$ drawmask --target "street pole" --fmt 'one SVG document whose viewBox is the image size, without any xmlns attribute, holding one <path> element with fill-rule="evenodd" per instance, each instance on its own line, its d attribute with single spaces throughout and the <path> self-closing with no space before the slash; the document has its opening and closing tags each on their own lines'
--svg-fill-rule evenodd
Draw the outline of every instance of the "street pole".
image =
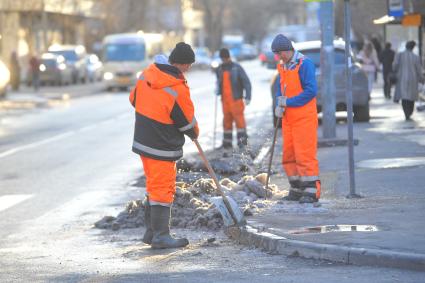
<svg viewBox="0 0 425 283">
<path fill-rule="evenodd" d="M 350 33 L 351 21 L 350 0 L 344 0 L 344 12 L 345 16 L 344 18 L 345 34 L 344 32 L 345 40 L 345 54 L 346 58 L 345 62 L 346 68 L 346 106 L 347 110 L 348 130 L 348 143 L 349 165 L 350 191 L 348 198 L 359 198 L 360 196 L 356 194 L 355 185 L 354 158 L 353 126 L 353 113 L 352 90 L 352 74 L 351 70 L 352 64 L 352 60 L 350 50 L 350 44 L 351 38 Z"/>
<path fill-rule="evenodd" d="M 320 2 L 320 14 L 321 36 L 321 60 L 320 64 L 321 74 L 320 86 L 321 92 L 322 118 L 322 122 L 323 138 L 327 139 L 336 137 L 336 119 L 335 115 L 336 107 L 335 97 L 334 76 L 334 7 L 333 0 L 329 0 Z"/>
</svg>

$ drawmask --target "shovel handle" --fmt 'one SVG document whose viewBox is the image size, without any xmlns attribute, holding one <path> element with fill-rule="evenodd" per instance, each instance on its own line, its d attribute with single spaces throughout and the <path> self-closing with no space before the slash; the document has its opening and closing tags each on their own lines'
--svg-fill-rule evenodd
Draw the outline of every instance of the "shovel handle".
<svg viewBox="0 0 425 283">
<path fill-rule="evenodd" d="M 213 180 L 219 193 L 223 199 L 223 201 L 229 212 L 235 224 L 238 224 L 238 221 L 232 208 L 226 196 L 223 191 L 216 175 L 208 160 L 207 159 L 205 154 L 197 139 L 192 139 L 195 144 L 204 163 L 207 168 L 209 173 Z"/>
<path fill-rule="evenodd" d="M 279 120 L 282 120 L 278 117 L 277 117 L 274 131 L 272 145 L 271 145 L 269 162 L 268 167 L 268 169 L 266 179 L 265 194 L 265 198 L 267 198 L 267 191 L 269 183 L 270 175 L 271 171 L 271 167 L 273 158 L 275 145 L 279 126 Z M 285 96 L 286 92 L 286 85 L 285 83 L 283 93 L 282 95 Z"/>
<path fill-rule="evenodd" d="M 198 150 L 202 160 L 207 168 L 207 169 L 215 184 L 220 194 L 223 198 L 227 197 L 225 196 L 220 184 L 216 175 L 209 162 L 206 157 L 204 152 L 197 139 L 194 139 L 193 141 L 197 147 Z"/>
</svg>

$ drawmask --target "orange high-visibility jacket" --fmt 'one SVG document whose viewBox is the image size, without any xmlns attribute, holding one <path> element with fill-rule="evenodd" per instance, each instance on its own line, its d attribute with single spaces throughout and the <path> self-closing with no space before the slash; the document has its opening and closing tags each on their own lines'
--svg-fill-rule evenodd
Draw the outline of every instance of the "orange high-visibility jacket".
<svg viewBox="0 0 425 283">
<path fill-rule="evenodd" d="M 130 102 L 135 108 L 136 121 L 135 122 L 134 139 L 132 148 L 133 152 L 153 159 L 173 161 L 177 160 L 183 156 L 183 151 L 182 147 L 185 141 L 184 134 L 188 135 L 192 139 L 196 138 L 199 132 L 197 122 L 194 115 L 194 107 L 190 97 L 190 92 L 183 74 L 179 72 L 177 68 L 169 65 L 152 64 L 144 70 L 130 96 Z"/>
</svg>

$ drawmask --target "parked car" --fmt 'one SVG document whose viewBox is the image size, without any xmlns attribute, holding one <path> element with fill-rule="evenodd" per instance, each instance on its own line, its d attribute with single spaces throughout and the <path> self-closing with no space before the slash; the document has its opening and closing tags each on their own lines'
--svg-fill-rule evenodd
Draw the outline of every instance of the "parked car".
<svg viewBox="0 0 425 283">
<path fill-rule="evenodd" d="M 0 97 L 2 97 L 6 96 L 8 86 L 10 79 L 10 72 L 7 66 L 0 60 Z"/>
<path fill-rule="evenodd" d="M 355 61 L 353 54 L 351 54 L 351 59 L 353 63 L 352 67 L 352 84 L 353 104 L 354 120 L 360 122 L 369 121 L 370 117 L 369 112 L 369 102 L 370 94 L 368 90 L 368 83 L 366 74 L 363 72 L 359 63 Z M 336 111 L 346 111 L 345 74 L 345 44 L 343 40 L 334 41 L 335 58 L 334 77 L 336 107 Z M 321 72 L 320 71 L 320 53 L 321 41 L 310 41 L 295 44 L 294 48 L 311 59 L 315 65 L 316 69 L 316 78 L 318 85 L 317 104 L 318 112 L 322 110 L 320 87 Z M 277 71 L 273 77 L 271 83 L 271 93 L 273 100 L 273 111 L 276 102 L 275 95 L 279 84 L 276 79 L 278 75 Z"/>
<path fill-rule="evenodd" d="M 47 84 L 56 85 L 71 84 L 73 79 L 72 75 L 72 70 L 66 65 L 65 60 L 63 56 L 50 53 L 44 53 L 41 57 L 39 69 L 40 71 L 40 84 L 42 85 Z"/>
<path fill-rule="evenodd" d="M 203 48 L 199 47 L 194 49 L 195 57 L 195 61 L 192 68 L 207 69 L 210 67 L 211 62 L 211 58 L 209 50 L 207 48 Z"/>
<path fill-rule="evenodd" d="M 259 56 L 262 66 L 263 65 L 270 69 L 276 69 L 276 66 L 279 60 L 276 54 L 269 50 L 264 50 Z"/>
<path fill-rule="evenodd" d="M 86 67 L 87 79 L 91 82 L 98 81 L 102 80 L 102 65 L 103 65 L 99 58 L 96 54 L 88 54 L 86 57 Z"/>
<path fill-rule="evenodd" d="M 49 47 L 48 52 L 54 54 L 63 56 L 65 59 L 67 67 L 72 70 L 73 78 L 74 83 L 80 82 L 84 83 L 87 81 L 86 66 L 86 60 L 85 62 L 86 52 L 85 47 L 81 45 L 53 45 Z"/>
</svg>

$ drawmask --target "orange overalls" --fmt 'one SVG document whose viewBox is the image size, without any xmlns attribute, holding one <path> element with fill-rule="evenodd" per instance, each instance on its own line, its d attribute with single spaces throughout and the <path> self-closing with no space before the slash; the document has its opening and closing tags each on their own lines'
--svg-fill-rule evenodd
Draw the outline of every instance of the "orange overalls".
<svg viewBox="0 0 425 283">
<path fill-rule="evenodd" d="M 232 147 L 233 131 L 233 122 L 237 123 L 236 124 L 237 132 L 237 139 L 239 147 L 247 145 L 247 140 L 246 125 L 244 115 L 244 110 L 245 106 L 242 98 L 237 100 L 233 99 L 231 82 L 230 71 L 226 70 L 227 71 L 223 71 L 222 101 L 223 117 L 223 147 Z"/>
<path fill-rule="evenodd" d="M 319 167 L 317 157 L 317 132 L 318 122 L 317 115 L 316 98 L 314 98 L 302 107 L 286 107 L 282 120 L 283 152 L 282 163 L 291 185 L 291 189 L 295 194 L 315 197 L 316 199 L 320 198 L 321 189 L 319 178 Z M 299 69 L 302 63 L 301 59 L 299 63 L 293 70 L 287 70 L 280 64 L 278 65 L 282 94 L 285 86 L 287 86 L 285 95 L 289 98 L 299 95 L 303 91 L 299 76 Z"/>
</svg>

